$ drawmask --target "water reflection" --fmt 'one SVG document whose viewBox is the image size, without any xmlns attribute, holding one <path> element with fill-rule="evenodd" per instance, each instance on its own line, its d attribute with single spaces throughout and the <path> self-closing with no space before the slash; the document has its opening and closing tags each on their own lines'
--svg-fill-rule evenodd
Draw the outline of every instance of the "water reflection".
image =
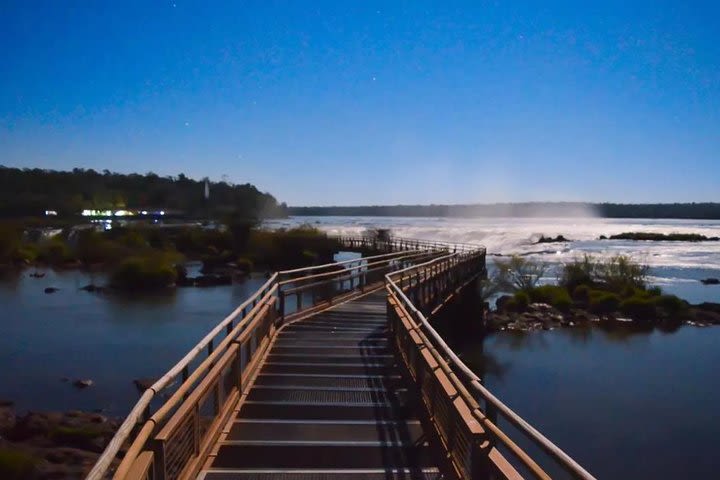
<svg viewBox="0 0 720 480">
<path fill-rule="evenodd" d="M 667 326 L 663 328 L 618 323 L 532 332 L 501 332 L 461 344 L 463 359 L 478 373 L 483 372 L 486 385 L 502 400 L 592 472 L 598 478 L 713 478 L 720 465 L 711 440 L 720 432 L 720 418 L 712 414 L 720 402 L 720 384 L 708 380 L 715 377 L 715 367 L 720 361 L 720 328 L 704 328 Z M 618 456 L 618 449 L 633 454 Z M 703 460 L 689 462 L 689 457 Z M 501 366 L 497 374 L 493 365 Z"/>
</svg>

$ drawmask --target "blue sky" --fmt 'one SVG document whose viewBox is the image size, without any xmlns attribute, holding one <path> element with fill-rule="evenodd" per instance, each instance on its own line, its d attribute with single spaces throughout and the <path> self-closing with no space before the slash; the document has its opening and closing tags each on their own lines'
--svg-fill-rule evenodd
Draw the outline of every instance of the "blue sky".
<svg viewBox="0 0 720 480">
<path fill-rule="evenodd" d="M 0 1 L 0 165 L 68 169 L 76 167 L 203 177 L 253 184 L 292 205 L 329 205 L 573 200 L 641 202 L 720 201 L 720 5 L 716 2 L 463 2 L 219 1 L 5 1 Z"/>
</svg>

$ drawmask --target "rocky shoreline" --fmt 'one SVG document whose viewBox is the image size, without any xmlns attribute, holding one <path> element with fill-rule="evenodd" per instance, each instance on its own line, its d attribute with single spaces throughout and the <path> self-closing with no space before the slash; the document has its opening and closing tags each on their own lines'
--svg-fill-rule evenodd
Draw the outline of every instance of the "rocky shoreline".
<svg viewBox="0 0 720 480">
<path fill-rule="evenodd" d="M 642 321 L 624 316 L 619 313 L 597 314 L 584 309 L 573 308 L 568 311 L 563 312 L 548 304 L 542 303 L 532 303 L 522 312 L 511 311 L 501 308 L 494 311 L 487 311 L 485 317 L 486 329 L 491 332 L 504 331 L 526 331 L 549 330 L 560 328 L 570 328 L 595 325 L 614 326 L 624 325 L 632 326 L 676 328 L 682 325 L 701 327 L 720 325 L 720 304 L 714 303 L 707 303 L 691 306 L 676 318 L 671 320 L 667 318 L 653 322 Z"/>
<path fill-rule="evenodd" d="M 28 412 L 19 416 L 12 402 L 0 401 L 0 478 L 7 480 L 31 479 L 36 480 L 60 480 L 81 479 L 86 476 L 120 425 L 121 420 L 107 417 L 101 414 L 77 411 L 62 412 Z"/>
</svg>

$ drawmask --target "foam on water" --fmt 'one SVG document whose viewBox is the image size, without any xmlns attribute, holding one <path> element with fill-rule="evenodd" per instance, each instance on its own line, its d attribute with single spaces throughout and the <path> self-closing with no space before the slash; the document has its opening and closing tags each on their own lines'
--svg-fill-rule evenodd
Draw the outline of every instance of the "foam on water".
<svg viewBox="0 0 720 480">
<path fill-rule="evenodd" d="M 393 217 L 293 217 L 289 219 L 267 222 L 270 228 L 289 227 L 307 223 L 331 234 L 360 235 L 369 228 L 389 228 L 394 235 L 410 238 L 481 244 L 486 246 L 490 255 L 522 254 L 553 264 L 565 263 L 588 253 L 601 258 L 623 253 L 652 267 L 652 282 L 693 301 L 720 301 L 720 289 L 703 287 L 699 282 L 701 278 L 720 277 L 720 242 L 651 242 L 599 240 L 600 235 L 609 236 L 625 232 L 678 233 L 694 233 L 712 237 L 720 236 L 720 221 L 692 220 L 569 218 L 426 218 Z M 573 241 L 565 243 L 536 244 L 541 235 L 552 236 L 562 235 Z"/>
<path fill-rule="evenodd" d="M 369 228 L 389 228 L 395 235 L 410 238 L 484 244 L 490 253 L 503 255 L 518 254 L 543 256 L 552 261 L 566 261 L 586 253 L 603 256 L 621 253 L 628 254 L 650 265 L 681 268 L 720 268 L 720 242 L 647 242 L 599 240 L 600 235 L 609 236 L 625 232 L 680 233 L 697 233 L 711 237 L 720 235 L 720 221 L 609 219 L 586 218 L 554 219 L 483 218 L 479 219 L 379 217 L 294 217 L 287 220 L 269 222 L 271 226 L 291 226 L 309 222 L 324 231 L 334 234 L 359 235 Z M 568 243 L 536 244 L 541 235 L 552 236 L 562 235 L 573 241 Z"/>
</svg>

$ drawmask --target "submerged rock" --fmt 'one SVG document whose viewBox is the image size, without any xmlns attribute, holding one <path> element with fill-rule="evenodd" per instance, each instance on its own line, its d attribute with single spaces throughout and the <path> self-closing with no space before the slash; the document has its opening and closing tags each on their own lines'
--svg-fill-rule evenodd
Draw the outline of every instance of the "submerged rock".
<svg viewBox="0 0 720 480">
<path fill-rule="evenodd" d="M 92 380 L 88 379 L 78 379 L 73 382 L 73 386 L 80 389 L 84 389 L 89 387 L 93 385 L 94 383 Z"/>
<path fill-rule="evenodd" d="M 215 275 L 209 274 L 207 275 L 202 275 L 194 279 L 195 283 L 198 287 L 218 286 L 225 285 L 232 285 L 232 275 Z"/>
<path fill-rule="evenodd" d="M 13 402 L 7 401 L 0 401 L 0 437 L 4 436 L 14 428 L 17 420 L 14 406 Z"/>
<path fill-rule="evenodd" d="M 104 287 L 98 286 L 93 284 L 89 284 L 80 288 L 80 290 L 92 293 L 101 293 L 104 291 Z"/>
<path fill-rule="evenodd" d="M 49 294 L 55 293 L 56 292 L 60 290 L 59 288 L 55 287 L 47 287 L 44 289 L 44 293 Z"/>
<path fill-rule="evenodd" d="M 538 241 L 537 240 L 536 244 L 555 243 L 560 243 L 569 242 L 571 241 L 562 235 L 559 235 L 553 238 L 554 237 L 545 237 L 543 234 Z"/>
</svg>

